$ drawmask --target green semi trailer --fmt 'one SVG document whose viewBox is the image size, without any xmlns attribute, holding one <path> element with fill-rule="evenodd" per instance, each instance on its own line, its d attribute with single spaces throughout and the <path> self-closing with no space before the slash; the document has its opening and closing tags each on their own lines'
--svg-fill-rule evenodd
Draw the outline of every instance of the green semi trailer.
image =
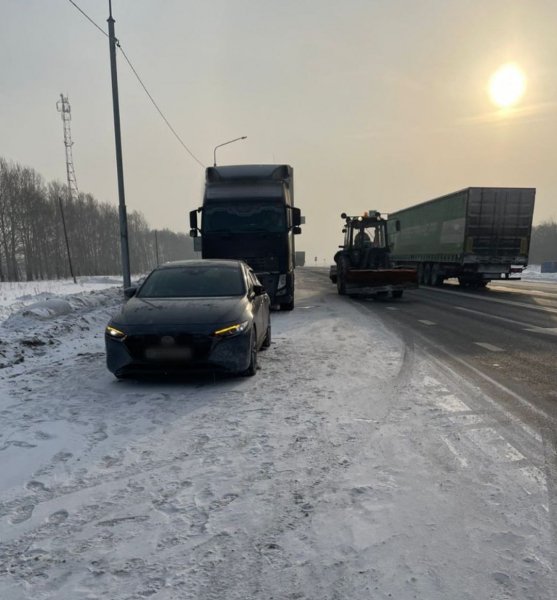
<svg viewBox="0 0 557 600">
<path fill-rule="evenodd" d="M 424 285 L 441 285 L 446 278 L 457 278 L 461 286 L 484 287 L 490 280 L 516 278 L 527 264 L 535 197 L 535 188 L 471 187 L 389 214 L 388 231 L 392 263 L 400 267 L 413 267 L 417 269 L 419 284 Z"/>
</svg>

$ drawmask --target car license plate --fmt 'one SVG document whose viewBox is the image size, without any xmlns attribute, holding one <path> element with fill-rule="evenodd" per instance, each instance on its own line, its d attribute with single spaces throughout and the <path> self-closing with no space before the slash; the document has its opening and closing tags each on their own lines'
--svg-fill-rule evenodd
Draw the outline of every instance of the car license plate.
<svg viewBox="0 0 557 600">
<path fill-rule="evenodd" d="M 191 359 L 192 355 L 192 350 L 188 347 L 152 347 L 145 349 L 145 358 L 149 360 L 166 361 L 186 361 Z"/>
</svg>

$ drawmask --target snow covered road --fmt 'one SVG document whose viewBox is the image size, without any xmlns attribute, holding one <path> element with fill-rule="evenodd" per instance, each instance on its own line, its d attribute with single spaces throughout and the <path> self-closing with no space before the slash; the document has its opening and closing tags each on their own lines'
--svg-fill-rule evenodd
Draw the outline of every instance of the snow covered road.
<svg viewBox="0 0 557 600">
<path fill-rule="evenodd" d="M 72 312 L 45 321 L 34 315 L 12 317 L 1 326 L 4 367 L 0 373 L 0 598 L 8 600 L 185 599 L 465 599 L 554 599 L 555 531 L 545 472 L 540 467 L 543 449 L 540 437 L 471 397 L 470 386 L 444 376 L 428 357 L 386 328 L 378 316 L 337 295 L 314 270 L 299 269 L 297 308 L 291 313 L 273 313 L 273 345 L 260 356 L 261 369 L 255 378 L 198 378 L 182 381 L 116 381 L 105 368 L 102 336 L 105 323 L 119 301 L 116 290 L 90 295 L 101 301 L 73 302 Z"/>
</svg>

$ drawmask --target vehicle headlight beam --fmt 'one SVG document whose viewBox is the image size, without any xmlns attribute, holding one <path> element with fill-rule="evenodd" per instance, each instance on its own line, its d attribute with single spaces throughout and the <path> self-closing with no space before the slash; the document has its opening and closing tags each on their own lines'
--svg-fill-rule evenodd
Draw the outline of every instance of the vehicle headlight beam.
<svg viewBox="0 0 557 600">
<path fill-rule="evenodd" d="M 243 322 L 234 324 L 217 330 L 213 332 L 213 335 L 219 337 L 230 337 L 244 332 L 247 328 L 249 323 L 247 320 Z"/>
</svg>

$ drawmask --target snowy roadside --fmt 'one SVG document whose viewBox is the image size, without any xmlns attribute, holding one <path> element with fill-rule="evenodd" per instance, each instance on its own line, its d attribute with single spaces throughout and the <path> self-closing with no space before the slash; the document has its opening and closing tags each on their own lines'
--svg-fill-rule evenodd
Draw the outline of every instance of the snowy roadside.
<svg viewBox="0 0 557 600">
<path fill-rule="evenodd" d="M 53 319 L 19 315 L 4 325 L 2 334 L 50 336 L 54 343 L 30 348 L 22 363 L 6 365 L 0 385 L 0 454 L 4 471 L 0 483 L 0 599 L 158 599 L 404 599 L 552 598 L 552 536 L 544 474 L 505 439 L 507 424 L 474 402 L 465 386 L 456 387 L 411 345 L 393 336 L 371 312 L 362 313 L 356 304 L 323 291 L 311 272 L 300 272 L 297 310 L 273 315 L 273 345 L 260 357 L 261 369 L 254 379 L 118 382 L 105 369 L 101 330 L 120 298 L 115 289 L 92 295 L 100 300 Z"/>
<path fill-rule="evenodd" d="M 26 306 L 48 300 L 61 298 L 70 295 L 83 295 L 113 287 L 122 285 L 122 279 L 114 276 L 92 276 L 90 277 L 79 277 L 76 284 L 70 279 L 22 282 L 0 282 L 0 322 L 6 319 L 9 315 L 21 310 Z"/>
<path fill-rule="evenodd" d="M 541 273 L 541 265 L 528 265 L 528 267 L 522 272 L 521 277 L 523 280 L 530 281 L 528 280 L 540 281 L 557 282 L 557 273 Z"/>
<path fill-rule="evenodd" d="M 8 315 L 0 325 L 0 378 L 7 376 L 6 368 L 11 377 L 25 373 L 37 363 L 43 366 L 45 361 L 52 363 L 68 358 L 72 360 L 81 350 L 86 351 L 92 344 L 87 332 L 94 332 L 97 343 L 103 340 L 103 328 L 100 320 L 107 322 L 112 312 L 122 301 L 121 288 L 114 287 L 114 283 L 98 284 L 102 291 L 84 291 L 65 295 L 49 293 L 41 293 L 33 298 L 25 297 L 26 304 L 21 305 L 21 298 L 5 308 Z"/>
</svg>

